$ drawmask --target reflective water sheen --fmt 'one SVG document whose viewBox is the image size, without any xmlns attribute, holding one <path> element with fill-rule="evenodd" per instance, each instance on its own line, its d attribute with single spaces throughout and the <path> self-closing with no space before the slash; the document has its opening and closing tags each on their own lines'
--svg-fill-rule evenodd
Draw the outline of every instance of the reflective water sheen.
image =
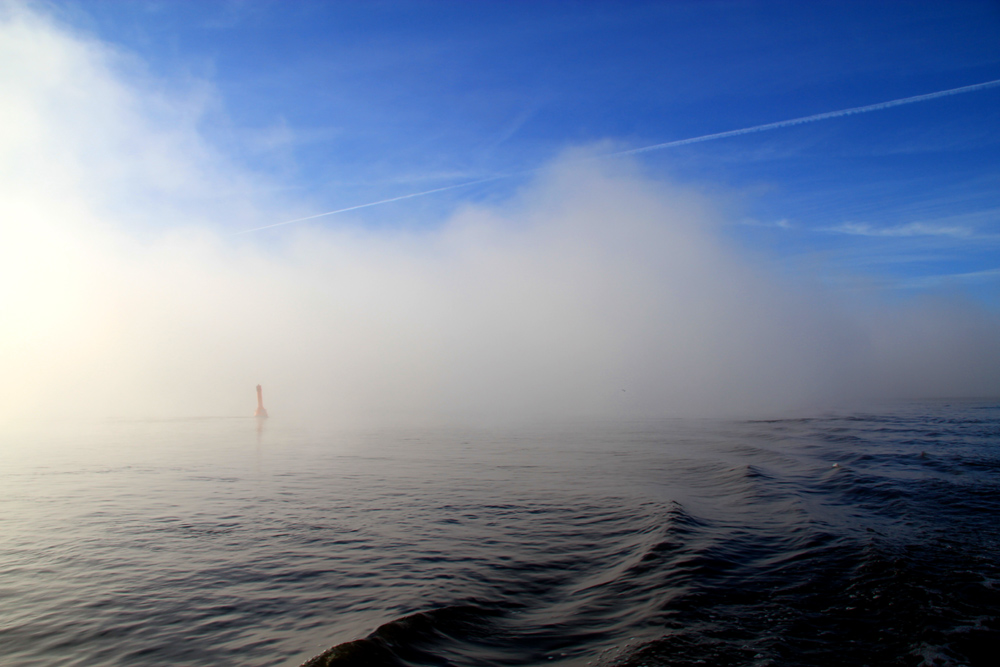
<svg viewBox="0 0 1000 667">
<path fill-rule="evenodd" d="M 305 429 L 273 417 L 260 429 L 252 418 L 120 423 L 8 434 L 0 438 L 0 662 L 6 665 L 545 665 L 994 665 L 1000 624 L 1000 404 L 967 402 L 910 404 L 865 413 L 780 421 L 680 421 L 567 424 L 515 429 L 435 429 L 340 432 Z"/>
</svg>

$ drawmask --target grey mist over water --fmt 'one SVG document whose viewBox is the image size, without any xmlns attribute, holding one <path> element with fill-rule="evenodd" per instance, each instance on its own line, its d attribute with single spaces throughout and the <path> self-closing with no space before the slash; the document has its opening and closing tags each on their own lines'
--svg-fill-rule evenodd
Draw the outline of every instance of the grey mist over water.
<svg viewBox="0 0 1000 667">
<path fill-rule="evenodd" d="M 277 417 L 125 422 L 4 436 L 0 465 L 0 639 L 7 665 L 296 665 L 338 644 L 326 665 L 495 665 L 838 664 L 981 664 L 1000 627 L 997 513 L 1000 416 L 995 402 L 898 404 L 877 411 L 775 421 L 655 420 L 569 422 L 507 428 L 391 428 L 345 431 L 307 429 Z"/>
</svg>

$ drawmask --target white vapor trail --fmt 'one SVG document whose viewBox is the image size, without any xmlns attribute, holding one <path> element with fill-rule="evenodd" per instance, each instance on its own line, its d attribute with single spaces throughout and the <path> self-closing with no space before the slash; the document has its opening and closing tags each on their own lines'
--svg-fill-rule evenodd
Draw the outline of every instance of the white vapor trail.
<svg viewBox="0 0 1000 667">
<path fill-rule="evenodd" d="M 243 234 L 295 223 L 317 218 L 375 206 L 383 204 L 431 194 L 493 181 L 511 177 L 514 174 L 505 174 L 442 187 L 430 190 L 408 194 L 330 211 L 258 227 L 235 232 L 234 235 Z"/>
<path fill-rule="evenodd" d="M 630 155 L 724 138 L 777 129 L 829 119 L 864 113 L 985 89 L 1000 85 L 1000 79 L 982 83 L 884 102 L 823 113 L 739 129 L 668 142 L 612 153 L 602 157 Z"/>
<path fill-rule="evenodd" d="M 601 159 L 638 154 L 719 139 L 778 129 L 835 118 L 871 112 L 1000 86 L 1000 79 L 981 83 L 883 102 L 758 125 L 755 126 L 666 142 L 604 154 L 590 159 Z M 528 170 L 494 176 L 348 207 L 240 231 L 234 234 L 243 234 L 295 223 L 402 200 L 424 196 L 440 192 L 494 181 L 537 173 L 541 169 L 537 168 Z"/>
</svg>

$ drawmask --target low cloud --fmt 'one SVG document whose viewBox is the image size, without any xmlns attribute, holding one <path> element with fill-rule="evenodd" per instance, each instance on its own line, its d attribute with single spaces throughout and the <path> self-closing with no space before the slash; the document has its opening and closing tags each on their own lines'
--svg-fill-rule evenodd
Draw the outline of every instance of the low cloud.
<svg viewBox="0 0 1000 667">
<path fill-rule="evenodd" d="M 264 224 L 303 213 L 268 199 L 269 186 L 218 154 L 202 136 L 188 102 L 161 95 L 122 66 L 122 56 L 37 14 L 8 7 L 0 26 L 5 71 L 0 80 L 6 109 L 0 143 L 0 311 L 1 423 L 21 417 L 168 417 L 251 414 L 254 384 L 262 383 L 271 416 L 373 422 L 442 419 L 510 420 L 585 415 L 613 416 L 748 415 L 887 397 L 1000 394 L 1000 326 L 995 315 L 954 297 L 891 304 L 875 294 L 834 295 L 816 284 L 779 275 L 729 241 L 721 214 L 698 192 L 644 176 L 635 164 L 581 161 L 575 152 L 556 162 L 502 206 L 463 208 L 431 228 L 368 228 L 349 219 L 285 228 L 278 234 L 232 236 L 225 220 Z"/>
</svg>

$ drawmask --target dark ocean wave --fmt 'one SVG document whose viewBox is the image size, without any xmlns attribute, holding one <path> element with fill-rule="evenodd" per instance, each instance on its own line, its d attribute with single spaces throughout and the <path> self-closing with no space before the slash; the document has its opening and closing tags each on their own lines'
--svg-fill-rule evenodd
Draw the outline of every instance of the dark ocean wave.
<svg viewBox="0 0 1000 667">
<path fill-rule="evenodd" d="M 677 501 L 636 516 L 603 517 L 619 534 L 593 536 L 605 544 L 630 534 L 632 543 L 588 562 L 589 572 L 575 585 L 519 588 L 512 581 L 503 586 L 504 597 L 469 605 L 432 609 L 385 624 L 365 639 L 339 645 L 305 665 L 482 665 L 595 664 L 622 667 L 666 665 L 992 665 L 1000 636 L 1000 530 L 1000 488 L 997 420 L 868 415 L 831 419 L 755 422 L 748 426 L 776 428 L 764 442 L 793 438 L 813 453 L 806 467 L 789 462 L 783 453 L 741 442 L 727 449 L 752 461 L 730 466 L 729 456 L 681 463 L 675 473 L 689 492 L 711 490 L 712 501 L 701 516 Z M 735 514 L 724 509 L 735 504 L 744 508 Z M 516 571 L 503 574 L 516 581 Z"/>
<path fill-rule="evenodd" d="M 445 665 L 457 659 L 461 661 L 489 659 L 490 644 L 476 639 L 493 639 L 495 644 L 496 632 L 489 622 L 496 612 L 472 605 L 460 605 L 420 612 L 386 623 L 365 638 L 339 644 L 303 664 L 303 667 L 398 667 L 406 665 Z"/>
<path fill-rule="evenodd" d="M 890 546 L 879 536 L 863 543 L 816 533 L 778 555 L 754 560 L 738 540 L 727 549 L 709 549 L 694 554 L 677 538 L 654 543 L 615 579 L 597 584 L 604 590 L 583 589 L 593 596 L 569 614 L 566 604 L 532 612 L 497 603 L 436 608 L 387 623 L 365 638 L 341 644 L 305 663 L 304 667 L 347 666 L 520 665 L 561 663 L 614 665 L 624 667 L 663 665 L 849 665 L 993 664 L 1000 625 L 1000 574 L 995 559 L 963 549 L 965 542 L 936 539 L 925 545 Z M 652 624 L 658 636 L 650 638 Z"/>
</svg>

